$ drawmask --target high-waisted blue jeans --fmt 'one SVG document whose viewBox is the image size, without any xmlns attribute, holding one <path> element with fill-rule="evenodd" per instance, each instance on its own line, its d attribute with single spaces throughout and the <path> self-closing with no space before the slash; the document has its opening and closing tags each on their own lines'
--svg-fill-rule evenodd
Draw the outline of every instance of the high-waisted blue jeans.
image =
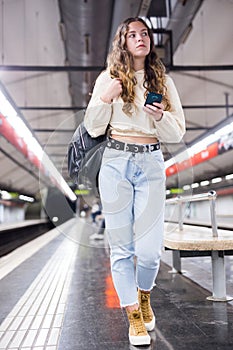
<svg viewBox="0 0 233 350">
<path fill-rule="evenodd" d="M 111 268 L 114 285 L 120 300 L 121 307 L 123 307 L 137 303 L 137 288 L 147 291 L 152 290 L 159 269 L 161 252 L 163 239 L 164 217 L 165 189 L 165 170 L 163 156 L 161 150 L 157 150 L 152 152 L 134 153 L 121 151 L 114 149 L 106 148 L 104 152 L 99 178 L 100 193 L 106 224 L 106 230 L 111 252 Z"/>
</svg>

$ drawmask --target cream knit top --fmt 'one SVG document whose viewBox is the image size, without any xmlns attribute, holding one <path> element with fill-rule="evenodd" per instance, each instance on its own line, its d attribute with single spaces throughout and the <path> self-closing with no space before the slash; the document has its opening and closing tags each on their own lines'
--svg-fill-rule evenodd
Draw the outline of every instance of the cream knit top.
<svg viewBox="0 0 233 350">
<path fill-rule="evenodd" d="M 154 121 L 151 116 L 142 110 L 145 100 L 144 96 L 145 90 L 143 86 L 144 76 L 144 70 L 135 71 L 135 76 L 137 80 L 137 84 L 135 87 L 135 102 L 136 107 L 134 112 L 131 117 L 127 115 L 122 111 L 123 101 L 120 97 L 116 99 L 110 104 L 103 102 L 100 97 L 103 93 L 111 81 L 110 73 L 106 70 L 99 75 L 96 81 L 91 98 L 85 113 L 84 124 L 87 130 L 92 137 L 96 137 L 105 133 L 107 126 L 109 125 L 111 134 L 118 135 L 129 136 L 155 137 L 160 141 L 169 143 L 180 142 L 185 132 L 185 122 L 184 115 L 180 100 L 175 86 L 172 79 L 168 76 L 166 76 L 167 93 L 171 106 L 171 111 L 164 111 L 162 119 L 159 121 Z"/>
</svg>

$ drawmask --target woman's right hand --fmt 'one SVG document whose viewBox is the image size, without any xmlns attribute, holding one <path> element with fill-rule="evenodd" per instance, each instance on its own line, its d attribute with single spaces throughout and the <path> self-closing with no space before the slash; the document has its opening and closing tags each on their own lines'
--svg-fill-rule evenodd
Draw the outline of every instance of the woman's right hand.
<svg viewBox="0 0 233 350">
<path fill-rule="evenodd" d="M 122 83 L 121 79 L 117 78 L 113 78 L 111 82 L 108 87 L 105 91 L 101 96 L 101 100 L 105 103 L 111 104 L 112 103 L 114 98 L 118 98 L 121 95 L 122 91 Z"/>
</svg>

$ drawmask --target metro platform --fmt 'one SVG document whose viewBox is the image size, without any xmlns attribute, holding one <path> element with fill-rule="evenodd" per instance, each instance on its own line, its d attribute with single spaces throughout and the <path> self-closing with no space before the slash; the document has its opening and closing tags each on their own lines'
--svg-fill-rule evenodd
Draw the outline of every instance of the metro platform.
<svg viewBox="0 0 233 350">
<path fill-rule="evenodd" d="M 0 260 L 0 276 L 1 280 L 0 297 L 0 350 L 30 350 L 82 350 L 86 349 L 111 350 L 140 349 L 173 350 L 199 350 L 203 349 L 220 350 L 233 349 L 233 302 L 211 302 L 205 298 L 210 294 L 208 285 L 209 265 L 206 261 L 207 257 L 195 259 L 190 258 L 184 259 L 183 268 L 189 272 L 183 275 L 170 273 L 169 258 L 170 252 L 164 252 L 160 270 L 151 298 L 151 302 L 157 318 L 155 331 L 150 332 L 151 342 L 149 346 L 134 347 L 128 343 L 128 324 L 125 312 L 119 306 L 118 300 L 113 286 L 110 272 L 108 247 L 105 241 L 90 241 L 89 237 L 93 232 L 93 228 L 88 220 L 83 218 L 74 218 L 17 249 Z M 232 257 L 227 257 L 227 283 L 228 293 L 233 294 Z"/>
</svg>

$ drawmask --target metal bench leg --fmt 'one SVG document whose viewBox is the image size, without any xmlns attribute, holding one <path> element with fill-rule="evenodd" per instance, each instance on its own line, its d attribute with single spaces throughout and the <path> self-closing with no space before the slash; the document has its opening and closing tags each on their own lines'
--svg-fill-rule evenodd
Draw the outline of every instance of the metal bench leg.
<svg viewBox="0 0 233 350">
<path fill-rule="evenodd" d="M 181 268 L 181 262 L 180 251 L 178 250 L 172 250 L 172 270 L 168 272 L 173 273 L 182 273 Z"/>
<path fill-rule="evenodd" d="M 232 297 L 227 297 L 226 292 L 226 282 L 225 269 L 224 256 L 224 252 L 222 251 L 212 251 L 211 260 L 212 258 L 212 272 L 213 288 L 213 292 L 212 296 L 207 297 L 208 300 L 215 301 L 228 301 L 233 299 Z"/>
</svg>

